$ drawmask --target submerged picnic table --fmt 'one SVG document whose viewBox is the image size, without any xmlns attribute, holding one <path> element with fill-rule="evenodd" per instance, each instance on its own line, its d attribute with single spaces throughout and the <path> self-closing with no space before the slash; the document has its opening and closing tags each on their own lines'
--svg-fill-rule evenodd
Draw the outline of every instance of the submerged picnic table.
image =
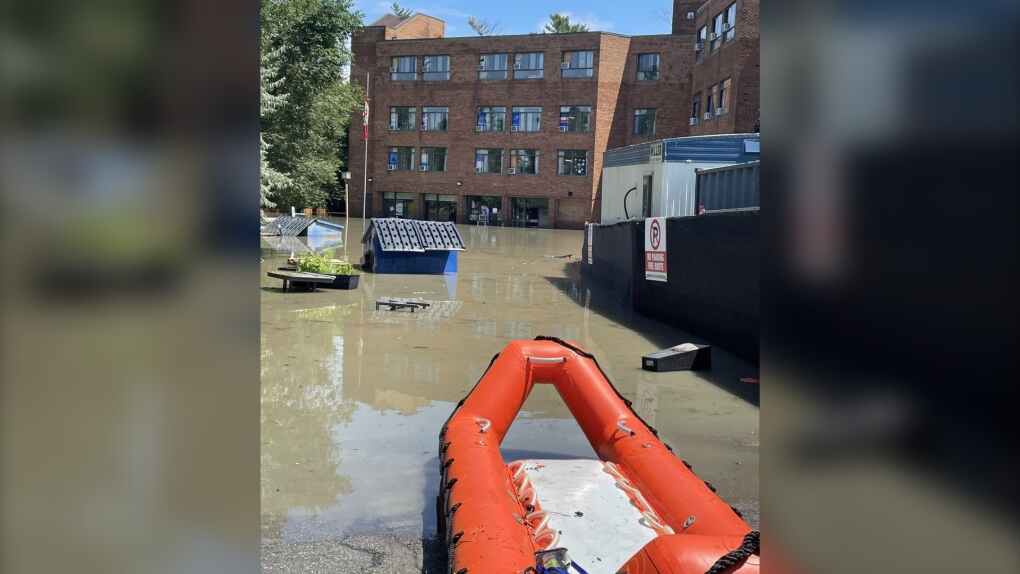
<svg viewBox="0 0 1020 574">
<path fill-rule="evenodd" d="M 266 274 L 270 277 L 277 278 L 283 280 L 283 291 L 288 291 L 290 287 L 293 287 L 306 290 L 315 290 L 319 284 L 332 284 L 335 278 L 334 276 L 314 273 L 280 270 L 282 271 L 271 271 Z"/>
<path fill-rule="evenodd" d="M 383 306 L 388 306 L 390 311 L 405 309 L 410 309 L 412 313 L 419 308 L 426 308 L 430 306 L 430 303 L 418 300 L 397 299 L 389 298 L 382 298 L 375 301 L 375 309 L 378 310 Z"/>
</svg>

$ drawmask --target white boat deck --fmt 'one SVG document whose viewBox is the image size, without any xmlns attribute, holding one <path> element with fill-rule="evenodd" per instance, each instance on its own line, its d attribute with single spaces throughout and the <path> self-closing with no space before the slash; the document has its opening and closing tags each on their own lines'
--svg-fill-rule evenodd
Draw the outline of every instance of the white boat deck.
<svg viewBox="0 0 1020 574">
<path fill-rule="evenodd" d="M 642 514 L 631 502 L 627 494 L 616 484 L 617 479 L 604 470 L 603 462 L 598 460 L 525 460 L 524 470 L 533 486 L 541 509 L 549 515 L 548 526 L 560 534 L 554 548 L 566 548 L 571 559 L 591 574 L 616 574 L 627 561 L 657 535 L 656 531 L 642 523 Z"/>
</svg>

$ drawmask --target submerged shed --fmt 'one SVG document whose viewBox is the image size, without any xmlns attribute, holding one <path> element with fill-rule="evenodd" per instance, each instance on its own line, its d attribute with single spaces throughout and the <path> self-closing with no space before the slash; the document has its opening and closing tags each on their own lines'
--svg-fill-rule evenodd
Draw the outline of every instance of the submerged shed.
<svg viewBox="0 0 1020 574">
<path fill-rule="evenodd" d="M 315 237 L 340 234 L 344 229 L 343 225 L 322 219 L 299 216 L 280 216 L 262 226 L 262 235 L 277 236 L 287 236 L 296 237 L 300 236 Z"/>
<path fill-rule="evenodd" d="M 363 268 L 378 273 L 419 273 L 424 274 L 457 273 L 458 252 L 466 249 L 464 242 L 454 223 L 391 218 L 372 218 L 361 241 L 365 245 Z"/>
</svg>

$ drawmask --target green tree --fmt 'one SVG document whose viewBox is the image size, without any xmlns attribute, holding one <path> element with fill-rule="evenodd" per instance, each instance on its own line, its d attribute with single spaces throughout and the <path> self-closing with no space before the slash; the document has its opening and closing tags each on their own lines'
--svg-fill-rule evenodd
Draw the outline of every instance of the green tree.
<svg viewBox="0 0 1020 574">
<path fill-rule="evenodd" d="M 266 123 L 270 117 L 287 99 L 286 94 L 278 92 L 282 89 L 283 79 L 279 75 L 279 61 L 280 49 L 268 49 L 261 50 L 260 67 L 261 92 L 260 97 L 260 127 L 264 132 Z M 267 159 L 267 154 L 271 146 L 266 140 L 264 133 L 260 132 L 260 205 L 264 207 L 273 207 L 277 204 L 270 199 L 275 190 L 284 189 L 293 182 L 289 176 L 270 165 Z"/>
<path fill-rule="evenodd" d="M 577 23 L 572 23 L 567 15 L 555 13 L 550 15 L 550 19 L 544 28 L 544 33 L 560 33 L 583 32 L 589 31 L 588 25 Z"/>
<path fill-rule="evenodd" d="M 401 6 L 399 2 L 394 1 L 392 4 L 391 9 L 394 14 L 402 19 L 408 18 L 414 14 L 413 10 L 408 9 Z"/>
<path fill-rule="evenodd" d="M 351 55 L 346 45 L 353 31 L 362 25 L 362 15 L 353 8 L 353 0 L 261 0 L 263 51 L 270 61 L 268 93 L 273 100 L 268 111 L 264 108 L 262 121 L 265 156 L 271 179 L 276 173 L 286 176 L 286 181 L 277 177 L 270 185 L 269 200 L 285 207 L 324 207 L 330 196 L 340 191 L 339 174 L 344 165 L 341 144 L 353 110 L 361 107 L 362 89 L 344 77 L 344 70 L 350 65 Z"/>
</svg>

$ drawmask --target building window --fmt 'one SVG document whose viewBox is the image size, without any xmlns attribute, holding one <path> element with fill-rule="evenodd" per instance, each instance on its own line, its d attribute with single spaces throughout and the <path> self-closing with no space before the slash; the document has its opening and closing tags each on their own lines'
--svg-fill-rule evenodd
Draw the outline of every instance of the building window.
<svg viewBox="0 0 1020 574">
<path fill-rule="evenodd" d="M 731 79 L 726 79 L 720 84 L 718 98 L 718 115 L 729 113 L 729 104 L 731 83 Z"/>
<path fill-rule="evenodd" d="M 479 107 L 476 126 L 476 131 L 481 132 L 505 132 L 506 107 Z"/>
<path fill-rule="evenodd" d="M 484 54 L 480 56 L 478 77 L 482 80 L 507 80 L 508 58 L 508 54 Z"/>
<path fill-rule="evenodd" d="M 540 79 L 544 77 L 544 53 L 522 53 L 514 55 L 514 79 Z"/>
<path fill-rule="evenodd" d="M 660 58 L 659 54 L 640 54 L 638 57 L 638 65 L 637 80 L 659 80 L 659 74 Z"/>
<path fill-rule="evenodd" d="M 422 74 L 423 80 L 432 81 L 441 81 L 450 79 L 450 67 L 449 56 L 445 55 L 438 55 L 436 56 L 424 56 L 422 60 Z"/>
<path fill-rule="evenodd" d="M 455 222 L 457 209 L 457 196 L 453 195 L 431 194 L 427 193 L 423 194 L 425 219 L 431 221 L 446 221 Z"/>
<path fill-rule="evenodd" d="M 390 107 L 390 118 L 389 129 L 393 131 L 415 131 L 417 126 L 416 117 L 416 107 Z"/>
<path fill-rule="evenodd" d="M 701 62 L 703 59 L 705 51 L 708 32 L 707 26 L 702 26 L 698 32 L 697 40 L 695 45 L 697 62 Z"/>
<path fill-rule="evenodd" d="M 694 96 L 692 103 L 692 111 L 690 119 L 690 125 L 697 125 L 700 121 L 700 112 L 701 94 L 699 93 Z"/>
<path fill-rule="evenodd" d="M 502 173 L 503 167 L 503 149 L 476 149 L 475 162 L 475 171 L 479 174 L 498 174 Z"/>
<path fill-rule="evenodd" d="M 593 77 L 594 65 L 594 51 L 568 51 L 563 53 L 561 67 L 561 77 L 566 78 L 588 78 Z"/>
<path fill-rule="evenodd" d="M 723 23 L 724 13 L 718 13 L 713 20 L 713 26 L 712 33 L 710 36 L 710 50 L 714 51 L 719 48 L 723 33 Z"/>
<path fill-rule="evenodd" d="M 720 92 L 720 84 L 712 85 L 711 92 L 711 96 L 710 100 L 713 104 L 713 106 L 707 108 L 706 111 L 711 112 L 716 116 L 722 115 L 722 104 Z"/>
<path fill-rule="evenodd" d="M 541 131 L 541 123 L 542 107 L 512 107 L 512 124 L 511 131 L 516 132 L 537 132 Z"/>
<path fill-rule="evenodd" d="M 534 175 L 538 174 L 538 151 L 533 149 L 518 149 L 511 150 L 510 173 L 517 175 Z"/>
<path fill-rule="evenodd" d="M 584 150 L 560 150 L 558 153 L 558 167 L 557 174 L 563 176 L 583 176 L 587 175 L 587 152 Z"/>
<path fill-rule="evenodd" d="M 634 135 L 650 136 L 654 135 L 655 127 L 656 109 L 635 109 L 634 116 L 634 126 L 633 131 Z"/>
<path fill-rule="evenodd" d="M 448 107 L 422 107 L 422 131 L 447 131 Z"/>
<path fill-rule="evenodd" d="M 592 106 L 560 106 L 559 126 L 560 132 L 582 133 L 591 131 L 591 124 Z"/>
<path fill-rule="evenodd" d="M 714 90 L 717 88 L 713 88 L 713 92 L 706 95 L 706 100 L 705 111 L 704 113 L 703 120 L 711 120 L 713 116 L 713 112 L 714 108 L 713 105 L 716 100 L 714 98 Z"/>
<path fill-rule="evenodd" d="M 387 169 L 389 171 L 408 171 L 413 170 L 414 147 L 389 147 Z"/>
<path fill-rule="evenodd" d="M 385 192 L 383 195 L 383 209 L 387 217 L 408 218 L 413 217 L 413 207 L 415 194 L 406 192 Z"/>
<path fill-rule="evenodd" d="M 736 11 L 736 2 L 732 2 L 728 7 L 725 13 L 725 41 L 732 41 L 735 37 Z"/>
<path fill-rule="evenodd" d="M 447 149 L 435 147 L 422 147 L 420 157 L 419 170 L 425 172 L 446 172 L 446 167 Z"/>
<path fill-rule="evenodd" d="M 417 75 L 416 64 L 417 60 L 416 56 L 398 56 L 391 59 L 391 80 L 397 81 L 412 80 L 417 80 Z"/>
</svg>

